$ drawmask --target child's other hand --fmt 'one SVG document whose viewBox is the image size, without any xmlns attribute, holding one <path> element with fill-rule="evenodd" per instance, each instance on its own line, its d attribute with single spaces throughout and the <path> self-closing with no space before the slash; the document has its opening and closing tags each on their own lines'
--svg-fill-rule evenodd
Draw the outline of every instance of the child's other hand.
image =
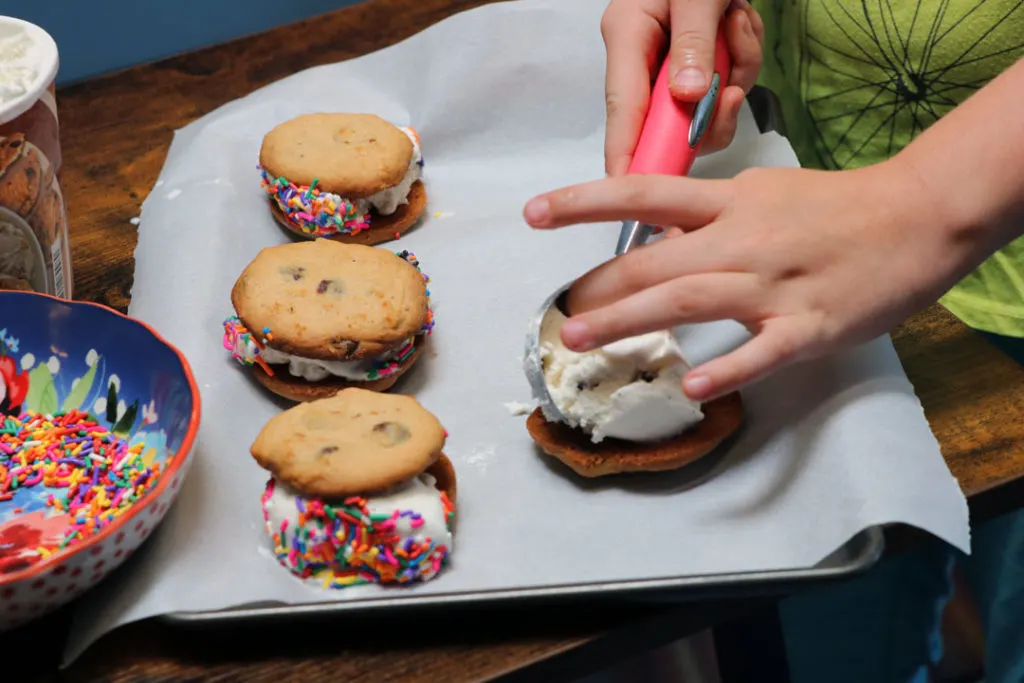
<svg viewBox="0 0 1024 683">
<path fill-rule="evenodd" d="M 635 219 L 657 225 L 679 226 L 685 233 L 649 244 L 603 264 L 580 279 L 572 289 L 568 309 L 573 316 L 565 325 L 561 336 L 568 347 L 581 352 L 622 338 L 679 325 L 726 319 L 738 320 L 755 336 L 741 347 L 690 371 L 684 382 L 685 393 L 700 401 L 727 393 L 789 364 L 872 339 L 900 323 L 907 315 L 934 302 L 977 263 L 983 248 L 966 229 L 955 202 L 940 207 L 926 188 L 920 173 L 895 159 L 856 171 L 828 172 L 783 168 L 755 168 L 726 181 L 660 176 L 627 175 L 565 188 L 532 199 L 523 212 L 531 227 L 546 229 L 580 223 Z"/>
<path fill-rule="evenodd" d="M 722 91 L 719 112 L 701 152 L 708 153 L 722 149 L 730 143 L 735 133 L 739 111 L 745 95 L 754 85 L 761 67 L 764 33 L 761 18 L 746 0 L 610 0 L 601 25 L 607 51 L 606 91 L 607 121 L 605 153 L 607 175 L 616 176 L 626 174 L 647 111 L 651 85 L 661 65 L 667 38 L 670 33 L 670 90 L 680 101 L 695 102 L 706 94 L 713 70 L 715 38 L 720 17 L 728 6 L 727 36 L 733 63 L 728 86 Z"/>
</svg>

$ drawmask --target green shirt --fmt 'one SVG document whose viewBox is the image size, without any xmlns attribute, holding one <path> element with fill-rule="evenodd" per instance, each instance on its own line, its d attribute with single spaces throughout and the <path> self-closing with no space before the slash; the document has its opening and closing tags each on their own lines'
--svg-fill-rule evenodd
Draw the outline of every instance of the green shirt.
<svg viewBox="0 0 1024 683">
<path fill-rule="evenodd" d="M 895 154 L 922 131 L 1024 55 L 1024 3 L 1019 0 L 754 0 L 766 26 L 765 61 L 761 81 L 781 98 L 787 133 L 804 167 L 845 170 L 879 162 Z M 984 331 L 1024 338 L 1024 237 L 994 255 L 943 297 L 942 303 L 968 325 Z"/>
</svg>

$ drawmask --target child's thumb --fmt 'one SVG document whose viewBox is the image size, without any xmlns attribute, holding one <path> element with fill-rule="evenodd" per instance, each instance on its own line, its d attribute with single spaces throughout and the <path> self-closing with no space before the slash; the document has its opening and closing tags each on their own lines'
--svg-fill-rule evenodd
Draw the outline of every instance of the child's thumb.
<svg viewBox="0 0 1024 683">
<path fill-rule="evenodd" d="M 670 0 L 671 37 L 670 42 L 670 90 L 675 97 L 684 101 L 696 101 L 706 94 L 714 68 L 716 36 L 720 20 L 729 0 L 695 2 L 691 0 Z"/>
</svg>

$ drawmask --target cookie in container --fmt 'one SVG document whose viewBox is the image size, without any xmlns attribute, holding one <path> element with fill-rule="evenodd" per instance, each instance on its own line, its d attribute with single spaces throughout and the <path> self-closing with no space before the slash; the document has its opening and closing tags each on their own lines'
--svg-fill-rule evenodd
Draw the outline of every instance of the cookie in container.
<svg viewBox="0 0 1024 683">
<path fill-rule="evenodd" d="M 54 40 L 38 26 L 10 17 L 0 17 L 0 289 L 37 292 L 70 299 L 73 293 L 69 238 L 65 204 L 60 182 L 62 163 L 57 107 L 54 84 L 58 68 L 58 51 Z"/>
</svg>

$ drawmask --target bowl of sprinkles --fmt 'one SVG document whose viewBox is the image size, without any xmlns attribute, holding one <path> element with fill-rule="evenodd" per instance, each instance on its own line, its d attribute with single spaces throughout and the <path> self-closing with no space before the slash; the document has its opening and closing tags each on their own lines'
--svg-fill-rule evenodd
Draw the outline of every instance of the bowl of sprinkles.
<svg viewBox="0 0 1024 683">
<path fill-rule="evenodd" d="M 181 353 L 144 324 L 96 304 L 63 301 L 41 294 L 0 291 L 0 311 L 17 311 L 17 315 L 0 316 L 0 631 L 16 626 L 59 607 L 96 584 L 132 554 L 160 522 L 176 496 L 188 468 L 200 417 L 200 398 L 191 370 Z"/>
</svg>

